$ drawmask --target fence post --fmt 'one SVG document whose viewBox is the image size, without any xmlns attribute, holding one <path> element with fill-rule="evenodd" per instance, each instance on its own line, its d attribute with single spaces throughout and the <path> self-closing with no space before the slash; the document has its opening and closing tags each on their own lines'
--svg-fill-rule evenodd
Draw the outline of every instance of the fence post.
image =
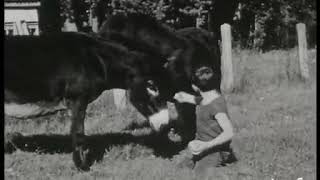
<svg viewBox="0 0 320 180">
<path fill-rule="evenodd" d="M 118 110 L 122 110 L 125 109 L 127 101 L 126 96 L 126 91 L 122 89 L 113 89 L 112 92 L 113 90 L 114 103 L 116 107 Z"/>
<path fill-rule="evenodd" d="M 15 22 L 17 33 L 17 35 L 23 35 L 23 29 L 21 23 L 21 21 L 17 21 Z"/>
<path fill-rule="evenodd" d="M 230 25 L 225 23 L 226 24 L 221 25 L 221 37 L 222 43 L 221 41 L 222 47 L 222 54 L 221 61 L 222 59 L 221 66 L 222 77 L 221 86 L 221 90 L 224 92 L 231 92 L 233 89 L 233 85 L 234 81 L 233 76 L 232 57 L 231 35 L 231 29 Z"/>
<path fill-rule="evenodd" d="M 296 26 L 298 38 L 299 57 L 299 61 L 301 77 L 305 80 L 309 79 L 309 73 L 307 61 L 308 56 L 307 55 L 307 50 L 306 33 L 306 28 L 305 24 L 301 23 L 298 23 Z"/>
<path fill-rule="evenodd" d="M 21 28 L 22 32 L 21 35 L 29 35 L 29 34 L 26 21 L 22 20 L 21 22 L 20 20 Z"/>
<path fill-rule="evenodd" d="M 98 22 L 97 17 L 93 17 L 95 18 L 92 18 L 92 28 L 93 32 L 98 32 Z"/>
<path fill-rule="evenodd" d="M 94 14 L 94 11 L 97 5 L 95 1 L 94 0 L 89 10 L 90 11 L 89 14 L 89 23 L 92 28 L 92 31 L 96 33 L 98 32 L 98 20 L 97 15 Z"/>
<path fill-rule="evenodd" d="M 62 26 L 62 31 L 71 32 L 77 32 L 78 30 L 75 23 L 74 22 L 70 22 L 70 20 L 68 17 L 64 23 L 63 28 Z"/>
<path fill-rule="evenodd" d="M 200 18 L 202 17 L 197 17 L 196 20 L 196 28 L 200 28 L 201 24 L 202 26 L 203 20 Z"/>
</svg>

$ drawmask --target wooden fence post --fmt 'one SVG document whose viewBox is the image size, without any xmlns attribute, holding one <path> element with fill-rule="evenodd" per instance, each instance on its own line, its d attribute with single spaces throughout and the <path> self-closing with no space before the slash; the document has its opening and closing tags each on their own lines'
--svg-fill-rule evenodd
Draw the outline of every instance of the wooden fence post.
<svg viewBox="0 0 320 180">
<path fill-rule="evenodd" d="M 98 20 L 97 15 L 94 14 L 94 9 L 95 9 L 97 5 L 95 1 L 93 1 L 91 6 L 89 10 L 90 11 L 89 14 L 89 24 L 92 28 L 92 31 L 96 33 L 98 32 Z"/>
<path fill-rule="evenodd" d="M 98 21 L 97 17 L 93 17 L 95 18 L 92 18 L 92 28 L 93 32 L 98 32 Z"/>
<path fill-rule="evenodd" d="M 203 20 L 200 18 L 202 17 L 197 17 L 196 20 L 196 28 L 200 28 L 201 24 L 202 26 Z"/>
<path fill-rule="evenodd" d="M 220 26 L 221 30 L 221 37 L 222 43 L 221 41 L 222 46 L 221 69 L 222 74 L 221 89 L 224 92 L 231 92 L 233 89 L 233 85 L 234 81 L 233 76 L 232 57 L 231 35 L 231 28 L 229 24 L 224 24 Z"/>
<path fill-rule="evenodd" d="M 70 22 L 70 20 L 68 17 L 64 23 L 63 28 L 62 26 L 62 31 L 71 32 L 77 32 L 78 30 L 75 23 L 74 22 Z"/>
<path fill-rule="evenodd" d="M 22 32 L 21 35 L 29 35 L 29 34 L 26 21 L 23 20 L 21 21 L 20 22 Z"/>
<path fill-rule="evenodd" d="M 122 110 L 126 108 L 127 99 L 126 98 L 126 90 L 120 89 L 113 89 L 112 92 L 113 90 L 114 103 L 115 105 L 118 110 Z"/>
<path fill-rule="evenodd" d="M 21 22 L 20 21 L 16 21 L 15 24 L 16 25 L 17 35 L 23 35 L 23 29 L 21 25 Z"/>
<path fill-rule="evenodd" d="M 298 36 L 299 60 L 300 69 L 301 77 L 305 80 L 309 79 L 309 73 L 307 61 L 308 56 L 307 55 L 307 50 L 306 33 L 306 28 L 305 24 L 301 23 L 298 23 L 296 26 L 297 34 Z"/>
</svg>

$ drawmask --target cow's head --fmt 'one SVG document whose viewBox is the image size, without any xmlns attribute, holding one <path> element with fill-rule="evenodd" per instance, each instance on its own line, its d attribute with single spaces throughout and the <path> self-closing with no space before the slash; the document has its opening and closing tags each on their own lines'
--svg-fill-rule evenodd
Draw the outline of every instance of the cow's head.
<svg viewBox="0 0 320 180">
<path fill-rule="evenodd" d="M 130 100 L 137 110 L 143 115 L 147 118 L 152 128 L 156 131 L 160 131 L 163 126 L 169 124 L 169 113 L 167 105 L 167 102 L 171 96 L 171 88 L 165 78 L 163 80 L 155 79 L 146 79 L 136 82 L 129 91 L 130 95 Z"/>
</svg>

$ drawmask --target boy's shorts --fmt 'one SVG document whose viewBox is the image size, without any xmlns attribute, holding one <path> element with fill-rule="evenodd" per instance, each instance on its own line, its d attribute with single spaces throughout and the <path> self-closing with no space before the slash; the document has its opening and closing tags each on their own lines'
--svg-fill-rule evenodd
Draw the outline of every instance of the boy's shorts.
<svg viewBox="0 0 320 180">
<path fill-rule="evenodd" d="M 200 158 L 194 158 L 193 160 L 195 164 L 194 169 L 196 174 L 205 174 L 205 172 L 208 168 L 224 166 L 229 163 L 236 161 L 234 154 L 230 148 L 230 151 L 226 151 L 214 152 L 210 154 L 207 154 L 207 155 Z"/>
<path fill-rule="evenodd" d="M 204 155 L 190 157 L 190 155 L 185 157 L 183 161 L 180 162 L 178 166 L 182 168 L 185 167 L 192 169 L 194 169 L 195 173 L 200 175 L 205 174 L 205 171 L 210 168 L 215 167 L 224 166 L 229 163 L 231 163 L 237 161 L 232 149 L 228 147 L 228 149 L 221 150 L 217 151 L 217 150 L 205 153 Z"/>
</svg>

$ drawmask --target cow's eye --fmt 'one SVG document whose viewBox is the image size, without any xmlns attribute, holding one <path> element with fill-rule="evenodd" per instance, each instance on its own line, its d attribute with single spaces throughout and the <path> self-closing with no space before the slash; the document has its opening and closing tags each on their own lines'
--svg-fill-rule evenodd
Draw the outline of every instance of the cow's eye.
<svg viewBox="0 0 320 180">
<path fill-rule="evenodd" d="M 147 86 L 146 89 L 149 95 L 153 96 L 151 97 L 155 97 L 159 96 L 159 91 L 155 84 L 152 80 L 148 80 L 147 82 Z"/>
<path fill-rule="evenodd" d="M 206 69 L 205 72 L 206 73 L 208 74 L 212 72 L 208 69 Z"/>
<path fill-rule="evenodd" d="M 146 82 L 150 85 L 154 85 L 154 81 L 153 80 L 149 80 Z"/>
<path fill-rule="evenodd" d="M 150 80 L 148 80 L 147 83 L 147 88 L 152 89 L 152 90 L 157 91 L 158 89 L 155 84 L 154 81 Z"/>
</svg>

